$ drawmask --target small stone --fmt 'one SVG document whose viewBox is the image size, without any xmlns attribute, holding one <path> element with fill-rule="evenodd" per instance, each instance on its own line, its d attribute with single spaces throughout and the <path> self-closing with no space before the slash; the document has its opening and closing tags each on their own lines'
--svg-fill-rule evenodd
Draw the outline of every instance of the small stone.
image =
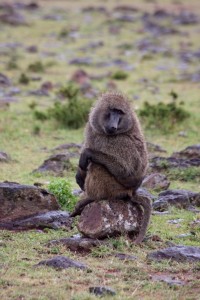
<svg viewBox="0 0 200 300">
<path fill-rule="evenodd" d="M 170 286 L 180 286 L 185 285 L 185 282 L 181 280 L 176 279 L 176 277 L 173 277 L 169 275 L 152 275 L 151 278 L 154 281 L 158 281 L 167 283 Z"/>
<path fill-rule="evenodd" d="M 182 150 L 183 151 L 173 153 L 173 155 L 171 156 L 178 158 L 184 158 L 193 159 L 197 158 L 195 159 L 200 159 L 200 144 L 195 144 L 197 145 L 193 145 L 189 146 Z"/>
<path fill-rule="evenodd" d="M 129 260 L 127 261 L 131 260 L 135 260 L 138 258 L 136 256 L 130 255 L 123 253 L 116 253 L 115 256 L 116 257 L 120 260 Z"/>
<path fill-rule="evenodd" d="M 20 220 L 14 221 L 12 225 L 12 229 L 18 230 L 31 229 L 35 228 L 36 229 L 42 229 L 47 228 L 58 229 L 62 228 L 63 229 L 71 229 L 73 220 L 74 219 L 70 218 L 69 213 L 64 211 L 51 211 L 44 213 L 40 213 L 32 217 L 24 218 Z"/>
<path fill-rule="evenodd" d="M 57 240 L 53 240 L 48 243 L 48 246 L 57 245 L 62 245 L 74 252 L 78 252 L 82 253 L 85 252 L 89 252 L 93 249 L 91 248 L 97 247 L 103 245 L 107 245 L 108 243 L 107 241 L 103 241 L 96 239 L 87 238 L 78 236 L 79 237 L 73 236 L 75 237 L 64 238 Z"/>
<path fill-rule="evenodd" d="M 170 184 L 169 180 L 167 178 L 164 174 L 156 173 L 152 173 L 154 174 L 147 175 L 144 179 L 142 183 L 142 187 L 144 187 L 151 190 L 164 190 L 168 189 L 168 188 Z"/>
<path fill-rule="evenodd" d="M 71 267 L 77 268 L 80 269 L 87 269 L 86 265 L 83 264 L 79 262 L 73 260 L 65 256 L 57 256 L 51 259 L 45 260 L 44 260 L 40 262 L 36 265 L 34 266 L 39 266 L 43 265 L 51 267 L 58 269 L 67 269 Z"/>
<path fill-rule="evenodd" d="M 0 162 L 9 162 L 11 159 L 9 155 L 7 153 L 0 151 Z"/>
<path fill-rule="evenodd" d="M 51 156 L 47 159 L 44 162 L 39 168 L 33 171 L 34 173 L 37 172 L 41 173 L 46 172 L 54 173 L 55 175 L 59 176 L 63 176 L 65 172 L 70 170 L 71 166 L 70 159 L 69 161 L 70 156 L 68 154 L 60 153 L 61 154 L 56 154 Z"/>
<path fill-rule="evenodd" d="M 97 296 L 112 296 L 116 295 L 116 293 L 112 288 L 108 287 L 97 286 L 95 287 L 89 287 L 89 292 L 96 295 Z"/>
<path fill-rule="evenodd" d="M 158 196 L 158 200 L 156 200 L 153 204 L 153 209 L 161 211 L 166 210 L 170 207 L 168 206 L 175 206 L 179 208 L 188 208 L 192 205 L 200 206 L 200 193 L 194 192 L 192 192 L 188 190 L 166 190 L 168 191 L 161 192 Z"/>
<path fill-rule="evenodd" d="M 152 252 L 147 255 L 147 258 L 151 260 L 160 261 L 165 259 L 178 261 L 179 262 L 190 261 L 188 262 L 200 261 L 200 247 L 186 246 L 173 246 L 175 247 L 171 247 L 156 251 Z"/>
</svg>

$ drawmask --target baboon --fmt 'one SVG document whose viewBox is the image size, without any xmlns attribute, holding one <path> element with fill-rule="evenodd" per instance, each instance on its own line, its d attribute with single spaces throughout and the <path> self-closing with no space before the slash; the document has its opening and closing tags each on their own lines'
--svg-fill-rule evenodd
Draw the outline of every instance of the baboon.
<svg viewBox="0 0 200 300">
<path fill-rule="evenodd" d="M 79 215 L 84 207 L 91 202 L 105 199 L 110 200 L 115 199 L 130 200 L 135 202 L 134 197 L 135 192 L 142 182 L 148 165 L 148 159 L 145 141 L 142 133 L 138 119 L 134 111 L 132 110 L 127 98 L 123 94 L 116 92 L 107 92 L 101 96 L 91 110 L 85 132 L 85 140 L 80 157 L 78 170 L 76 176 L 76 181 L 84 192 L 82 199 L 77 204 L 74 211 L 71 216 Z M 148 200 L 144 203 L 140 203 L 139 197 L 135 197 L 139 206 L 143 209 L 143 219 L 141 222 L 138 235 L 135 240 L 135 243 L 140 243 L 143 239 L 149 222 L 151 211 L 151 204 Z"/>
</svg>

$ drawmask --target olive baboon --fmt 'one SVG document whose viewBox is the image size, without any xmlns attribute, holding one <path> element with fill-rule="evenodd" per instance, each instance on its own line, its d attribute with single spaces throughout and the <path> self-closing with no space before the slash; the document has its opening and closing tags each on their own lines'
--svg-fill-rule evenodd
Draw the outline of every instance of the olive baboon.
<svg viewBox="0 0 200 300">
<path fill-rule="evenodd" d="M 78 202 L 74 212 L 70 216 L 78 215 L 88 203 L 95 201 L 109 199 L 123 199 L 130 200 L 137 203 L 143 210 L 143 219 L 141 222 L 139 233 L 135 241 L 136 243 L 140 243 L 143 239 L 149 222 L 151 211 L 151 205 L 150 200 L 140 202 L 139 197 L 135 197 L 136 201 L 134 199 L 134 193 L 141 183 L 144 177 L 148 163 L 147 153 L 145 141 L 142 133 L 138 119 L 135 113 L 132 109 L 126 97 L 120 93 L 112 92 L 107 92 L 100 97 L 91 111 L 89 116 L 89 120 L 86 126 L 85 139 L 80 158 L 78 171 L 76 175 L 76 180 L 79 185 L 84 191 L 82 199 Z"/>
</svg>

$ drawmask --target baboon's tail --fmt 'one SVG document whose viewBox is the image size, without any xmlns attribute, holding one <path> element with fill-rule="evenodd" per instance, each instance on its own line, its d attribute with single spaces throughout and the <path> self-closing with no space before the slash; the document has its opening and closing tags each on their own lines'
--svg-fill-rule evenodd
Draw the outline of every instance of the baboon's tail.
<svg viewBox="0 0 200 300">
<path fill-rule="evenodd" d="M 150 220 L 152 204 L 151 206 L 151 199 L 147 196 L 137 191 L 133 196 L 131 200 L 132 202 L 137 204 L 141 207 L 143 211 L 143 215 L 140 226 L 139 232 L 135 240 L 133 241 L 137 244 L 141 243 L 143 240 L 147 230 L 148 225 Z"/>
<path fill-rule="evenodd" d="M 82 199 L 79 201 L 77 203 L 74 210 L 70 215 L 70 217 L 74 217 L 78 215 L 80 215 L 83 210 L 85 206 L 93 202 L 94 201 L 93 199 L 85 198 L 83 199 Z"/>
</svg>

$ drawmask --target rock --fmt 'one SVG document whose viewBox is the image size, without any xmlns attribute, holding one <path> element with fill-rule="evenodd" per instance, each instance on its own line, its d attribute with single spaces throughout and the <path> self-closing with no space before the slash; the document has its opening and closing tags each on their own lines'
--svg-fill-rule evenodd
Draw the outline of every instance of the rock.
<svg viewBox="0 0 200 300">
<path fill-rule="evenodd" d="M 71 81 L 73 81 L 80 85 L 87 83 L 91 82 L 90 81 L 90 78 L 88 74 L 83 70 L 82 69 L 78 69 L 78 71 L 77 69 L 73 75 L 72 74 Z"/>
<path fill-rule="evenodd" d="M 48 228 L 57 229 L 61 229 L 59 228 L 67 229 L 71 229 L 72 225 L 73 219 L 69 217 L 69 213 L 64 211 L 51 211 L 44 213 L 40 213 L 31 217 L 24 217 L 15 221 L 9 223 L 7 228 L 9 229 L 16 230 L 22 230 L 35 229 L 33 228 L 40 229 Z M 0 222 L 0 226 L 1 228 L 1 224 Z"/>
<path fill-rule="evenodd" d="M 58 269 L 67 269 L 71 267 L 77 268 L 80 269 L 87 269 L 86 265 L 83 264 L 79 262 L 73 260 L 65 256 L 57 256 L 51 259 L 45 260 L 44 260 L 40 262 L 36 265 L 34 266 L 39 266 L 43 265 L 51 267 Z"/>
<path fill-rule="evenodd" d="M 0 227 L 12 227 L 13 222 L 23 218 L 33 216 L 39 213 L 44 213 L 49 211 L 61 209 L 54 195 L 50 194 L 49 192 L 44 189 L 38 188 L 34 186 L 28 185 L 22 185 L 17 183 L 9 182 L 0 183 Z"/>
<path fill-rule="evenodd" d="M 186 168 L 196 166 L 196 167 L 200 166 L 200 158 L 185 159 L 181 158 L 169 157 L 153 157 L 150 161 L 150 166 L 151 168 L 159 171 L 159 170 L 173 168 Z"/>
<path fill-rule="evenodd" d="M 10 86 L 11 84 L 11 82 L 9 78 L 5 75 L 1 73 L 0 74 L 0 87 L 1 85 L 4 86 Z"/>
<path fill-rule="evenodd" d="M 92 59 L 89 57 L 78 57 L 80 58 L 75 58 L 69 61 L 69 64 L 74 65 L 91 65 L 92 63 Z"/>
<path fill-rule="evenodd" d="M 39 168 L 33 171 L 34 173 L 37 172 L 41 173 L 46 172 L 53 173 L 58 176 L 63 176 L 65 172 L 69 170 L 71 168 L 71 164 L 69 158 L 70 157 L 68 154 L 60 153 L 61 154 L 56 154 L 51 156 L 47 159 L 44 162 Z"/>
<path fill-rule="evenodd" d="M 81 233 L 87 237 L 99 239 L 107 237 L 111 237 L 125 233 L 132 235 L 138 231 L 139 227 L 139 220 L 141 217 L 141 210 L 132 203 L 128 201 L 116 200 L 112 200 L 108 201 L 104 200 L 97 202 L 93 202 L 87 205 L 84 209 L 79 219 L 78 228 Z"/>
<path fill-rule="evenodd" d="M 168 188 L 170 184 L 169 180 L 167 178 L 164 174 L 156 173 L 152 173 L 154 174 L 147 175 L 144 179 L 142 183 L 142 187 L 144 187 L 151 190 L 164 190 L 168 189 Z"/>
<path fill-rule="evenodd" d="M 98 239 L 87 238 L 77 236 L 79 237 L 74 237 L 64 238 L 57 240 L 53 240 L 48 243 L 48 246 L 56 245 L 60 245 L 60 244 L 71 250 L 71 251 L 83 253 L 86 252 L 90 252 L 92 248 L 107 244 L 109 243 L 107 242 L 98 240 Z"/>
<path fill-rule="evenodd" d="M 89 287 L 89 292 L 96 295 L 97 296 L 112 296 L 116 295 L 116 292 L 111 288 L 109 287 L 98 286 L 94 287 Z"/>
<path fill-rule="evenodd" d="M 115 256 L 116 257 L 120 260 L 135 260 L 138 258 L 135 256 L 122 253 L 116 253 Z"/>
<path fill-rule="evenodd" d="M 200 193 L 194 192 L 192 192 L 188 190 L 166 190 L 168 191 L 161 192 L 158 196 L 158 200 L 156 200 L 153 204 L 153 209 L 161 211 L 166 210 L 170 207 L 168 206 L 175 206 L 179 208 L 187 208 L 191 205 L 193 205 L 200 206 Z"/>
<path fill-rule="evenodd" d="M 182 150 L 183 151 L 173 153 L 173 155 L 172 156 L 176 158 L 181 158 L 196 159 L 200 159 L 200 144 L 195 144 L 197 145 L 193 145 L 189 146 Z"/>
<path fill-rule="evenodd" d="M 166 275 L 162 274 L 160 275 L 152 275 L 151 278 L 153 281 L 158 281 L 167 283 L 170 286 L 180 286 L 185 285 L 185 282 L 181 280 L 176 279 L 176 277 L 174 276 Z"/>
<path fill-rule="evenodd" d="M 27 22 L 24 16 L 20 13 L 13 8 L 15 7 L 10 6 L 5 13 L 1 14 L 0 17 L 0 22 L 15 26 L 22 25 L 27 25 Z"/>
<path fill-rule="evenodd" d="M 11 159 L 9 155 L 7 153 L 0 151 L 0 162 L 9 162 Z"/>
<path fill-rule="evenodd" d="M 178 261 L 179 262 L 183 262 L 187 261 L 189 262 L 200 261 L 200 247 L 186 246 L 173 246 L 175 247 L 171 247 L 156 251 L 152 252 L 147 255 L 147 258 L 151 260 L 160 261 L 165 259 Z"/>
<path fill-rule="evenodd" d="M 74 149 L 79 150 L 80 150 L 82 145 L 81 144 L 71 143 L 65 143 L 67 144 L 62 144 L 53 149 L 54 150 L 68 150 L 72 148 L 74 151 Z"/>
</svg>

